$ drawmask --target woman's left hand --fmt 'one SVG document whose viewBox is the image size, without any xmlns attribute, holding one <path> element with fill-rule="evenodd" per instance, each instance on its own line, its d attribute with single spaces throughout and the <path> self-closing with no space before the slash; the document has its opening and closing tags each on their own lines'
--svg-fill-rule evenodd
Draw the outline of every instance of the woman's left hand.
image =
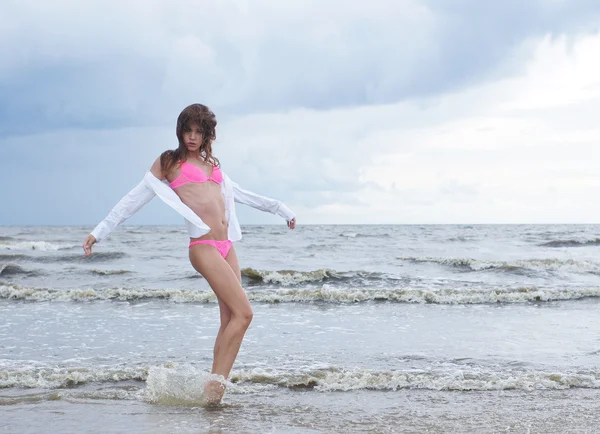
<svg viewBox="0 0 600 434">
<path fill-rule="evenodd" d="M 288 227 L 292 230 L 295 228 L 296 224 L 296 218 L 294 218 L 287 222 Z"/>
</svg>

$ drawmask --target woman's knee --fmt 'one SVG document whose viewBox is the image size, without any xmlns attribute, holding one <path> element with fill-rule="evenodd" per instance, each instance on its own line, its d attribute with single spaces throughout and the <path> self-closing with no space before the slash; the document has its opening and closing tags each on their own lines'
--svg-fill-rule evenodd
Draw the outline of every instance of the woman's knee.
<svg viewBox="0 0 600 434">
<path fill-rule="evenodd" d="M 247 308 L 245 308 L 233 313 L 233 316 L 238 323 L 244 328 L 248 328 L 253 319 L 253 313 L 252 309 L 249 305 Z"/>
</svg>

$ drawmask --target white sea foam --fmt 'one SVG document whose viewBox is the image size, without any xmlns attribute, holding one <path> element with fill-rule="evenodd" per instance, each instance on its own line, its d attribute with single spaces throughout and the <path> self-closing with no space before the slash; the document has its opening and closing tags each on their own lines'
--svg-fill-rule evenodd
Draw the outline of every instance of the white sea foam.
<svg viewBox="0 0 600 434">
<path fill-rule="evenodd" d="M 518 371 L 471 367 L 467 368 L 453 365 L 430 370 L 396 371 L 376 371 L 363 369 L 349 370 L 339 370 L 335 369 L 314 371 L 303 373 L 286 373 L 274 371 L 256 370 L 235 373 L 230 380 L 237 383 L 265 383 L 292 388 L 306 388 L 321 391 L 347 391 L 364 389 L 375 390 L 422 389 L 437 390 L 472 391 L 506 390 L 517 389 L 525 390 L 544 389 L 552 390 L 574 388 L 600 388 L 600 371 L 556 372 L 549 372 L 529 370 Z"/>
<path fill-rule="evenodd" d="M 113 367 L 109 366 L 64 368 L 54 367 L 26 367 L 15 369 L 0 369 L 0 388 L 10 388 L 8 387 L 27 388 L 54 389 L 92 382 L 114 382 L 128 380 L 145 380 L 147 376 L 147 369 L 138 367 Z"/>
<path fill-rule="evenodd" d="M 137 288 L 126 289 L 122 288 L 117 288 L 95 289 L 90 288 L 82 289 L 57 289 L 33 288 L 10 284 L 8 285 L 0 285 L 0 298 L 16 300 L 39 301 L 79 301 L 110 300 L 129 301 L 152 298 L 167 299 L 177 302 L 216 302 L 216 298 L 212 292 L 208 292 L 185 290 L 160 290 Z"/>
<path fill-rule="evenodd" d="M 89 271 L 94 274 L 101 275 L 109 276 L 114 275 L 119 275 L 131 273 L 131 271 L 129 270 L 118 269 L 116 270 L 107 270 L 93 269 Z"/>
<path fill-rule="evenodd" d="M 397 259 L 418 263 L 434 263 L 452 267 L 463 268 L 472 271 L 478 271 L 495 269 L 508 271 L 518 269 L 526 269 L 536 271 L 562 271 L 580 273 L 600 273 L 600 263 L 587 260 L 561 259 L 553 258 L 528 259 L 509 261 L 500 261 L 465 258 L 421 257 L 400 257 Z"/>
<path fill-rule="evenodd" d="M 531 287 L 516 287 L 492 289 L 430 289 L 408 288 L 384 289 L 339 288 L 324 285 L 320 288 L 252 290 L 247 292 L 248 297 L 252 302 L 271 303 L 303 303 L 307 302 L 352 303 L 378 301 L 404 303 L 469 304 L 541 302 L 573 300 L 591 297 L 600 297 L 600 287 L 555 289 Z M 114 288 L 98 289 L 55 289 L 33 288 L 10 284 L 0 285 L 0 298 L 14 300 L 41 301 L 82 301 L 105 300 L 133 301 L 144 299 L 163 299 L 180 303 L 214 303 L 218 300 L 211 291 L 172 289 Z"/>
<path fill-rule="evenodd" d="M 61 244 L 53 243 L 45 241 L 0 241 L 0 250 L 29 250 L 50 251 L 54 251 L 73 248 L 76 245 L 70 244 Z"/>
<path fill-rule="evenodd" d="M 321 282 L 338 274 L 335 271 L 330 269 L 319 269 L 312 271 L 303 271 L 289 270 L 269 271 L 257 270 L 250 268 L 242 269 L 242 275 L 247 277 L 251 280 L 259 281 L 262 283 L 267 283 L 278 284 L 284 286 L 290 286 L 304 283 Z"/>
<path fill-rule="evenodd" d="M 279 387 L 310 390 L 321 392 L 335 391 L 420 389 L 458 391 L 529 390 L 559 390 L 573 388 L 600 389 L 600 370 L 579 370 L 549 371 L 529 369 L 515 369 L 498 366 L 485 367 L 479 366 L 468 366 L 445 363 L 428 369 L 379 371 L 367 369 L 341 369 L 333 367 L 328 369 L 287 371 L 264 369 L 234 370 L 228 382 L 223 377 L 210 374 L 203 369 L 184 364 L 146 367 L 114 367 L 108 366 L 68 368 L 30 367 L 15 369 L 8 368 L 0 370 L 0 388 L 23 388 L 52 389 L 63 388 L 92 382 L 109 383 L 132 380 L 146 382 L 146 389 L 139 396 L 144 400 L 165 405 L 205 405 L 204 387 L 206 382 L 212 380 L 218 381 L 225 385 L 227 393 L 246 394 Z"/>
</svg>

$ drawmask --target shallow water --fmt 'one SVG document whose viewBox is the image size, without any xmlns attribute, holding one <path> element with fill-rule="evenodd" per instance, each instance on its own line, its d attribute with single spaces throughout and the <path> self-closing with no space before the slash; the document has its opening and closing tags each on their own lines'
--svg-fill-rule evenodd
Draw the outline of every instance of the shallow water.
<svg viewBox="0 0 600 434">
<path fill-rule="evenodd" d="M 3 227 L 0 235 L 0 432 L 157 432 L 595 432 L 600 426 L 597 406 L 600 390 L 600 259 L 600 226 L 304 226 L 293 232 L 277 226 L 244 227 L 244 240 L 236 245 L 244 270 L 243 280 L 255 314 L 228 383 L 223 405 L 215 409 L 205 408 L 201 391 L 208 377 L 219 316 L 216 301 L 205 281 L 197 276 L 187 260 L 185 232 L 179 227 L 123 227 L 98 246 L 91 258 L 82 257 L 80 244 L 89 228 Z"/>
</svg>

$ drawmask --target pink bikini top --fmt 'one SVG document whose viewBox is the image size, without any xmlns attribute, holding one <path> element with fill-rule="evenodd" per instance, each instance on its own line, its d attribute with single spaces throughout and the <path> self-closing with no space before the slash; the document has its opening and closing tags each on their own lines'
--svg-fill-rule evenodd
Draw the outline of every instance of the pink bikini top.
<svg viewBox="0 0 600 434">
<path fill-rule="evenodd" d="M 203 170 L 197 166 L 186 162 L 181 163 L 180 173 L 178 177 L 170 183 L 170 187 L 173 189 L 189 183 L 203 183 L 208 181 L 212 181 L 218 184 L 222 184 L 223 176 L 221 171 L 218 166 L 213 166 L 212 172 L 210 176 L 207 176 Z"/>
</svg>

